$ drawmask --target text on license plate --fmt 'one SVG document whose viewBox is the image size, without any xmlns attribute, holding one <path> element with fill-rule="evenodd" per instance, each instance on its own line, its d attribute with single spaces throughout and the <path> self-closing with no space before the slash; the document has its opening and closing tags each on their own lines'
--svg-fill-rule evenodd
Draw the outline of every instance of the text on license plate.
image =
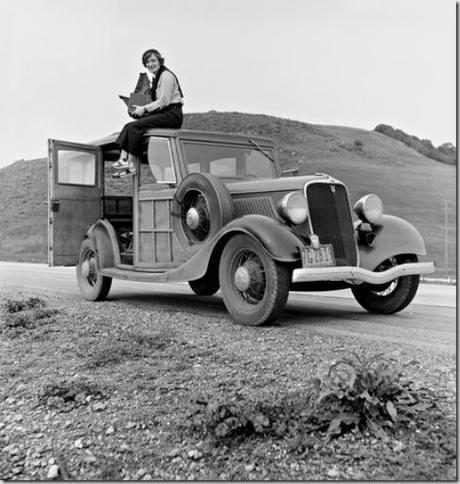
<svg viewBox="0 0 460 484">
<path fill-rule="evenodd" d="M 318 248 L 309 247 L 305 247 L 301 248 L 302 266 L 305 267 L 326 266 L 335 265 L 335 259 L 333 247 L 330 243 L 326 245 L 322 245 Z"/>
</svg>

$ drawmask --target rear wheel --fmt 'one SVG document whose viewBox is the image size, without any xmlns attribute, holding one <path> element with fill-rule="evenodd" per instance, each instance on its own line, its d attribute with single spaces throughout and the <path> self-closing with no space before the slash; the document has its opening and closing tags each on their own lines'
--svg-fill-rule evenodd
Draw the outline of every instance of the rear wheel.
<svg viewBox="0 0 460 484">
<path fill-rule="evenodd" d="M 363 308 L 372 313 L 383 314 L 393 314 L 400 311 L 409 305 L 415 296 L 419 283 L 419 275 L 403 276 L 382 285 L 375 285 L 364 283 L 352 288 L 353 294 L 358 302 Z M 380 272 L 404 263 L 417 262 L 417 256 L 413 255 L 402 255 L 389 258 L 380 264 L 373 272 Z"/>
<path fill-rule="evenodd" d="M 254 239 L 247 235 L 237 235 L 228 242 L 223 251 L 219 267 L 219 279 L 225 305 L 232 318 L 240 324 L 255 326 L 270 322 L 277 318 L 284 308 L 289 293 L 290 281 L 290 271 L 287 266 L 274 261 L 261 245 Z"/>
<path fill-rule="evenodd" d="M 104 276 L 98 273 L 96 263 L 96 253 L 94 245 L 92 241 L 88 239 L 85 239 L 82 244 L 79 257 L 79 261 L 76 269 L 77 271 L 77 279 L 81 294 L 86 300 L 97 301 L 104 300 L 107 296 L 110 290 L 112 282 L 112 278 Z"/>
</svg>

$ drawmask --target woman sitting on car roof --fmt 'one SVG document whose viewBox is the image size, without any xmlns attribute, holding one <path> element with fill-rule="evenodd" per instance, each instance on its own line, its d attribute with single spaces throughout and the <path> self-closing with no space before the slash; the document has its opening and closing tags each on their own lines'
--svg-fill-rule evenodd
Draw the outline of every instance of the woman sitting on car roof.
<svg viewBox="0 0 460 484">
<path fill-rule="evenodd" d="M 142 63 L 153 76 L 151 91 L 152 102 L 142 106 L 134 106 L 134 110 L 129 114 L 137 120 L 125 124 L 116 141 L 121 148 L 120 159 L 112 165 L 119 171 L 113 176 L 118 178 L 135 174 L 134 157 L 140 154 L 142 137 L 146 130 L 153 128 L 166 128 L 179 129 L 183 122 L 183 94 L 177 78 L 164 64 L 164 58 L 156 49 L 149 49 L 142 56 Z"/>
</svg>

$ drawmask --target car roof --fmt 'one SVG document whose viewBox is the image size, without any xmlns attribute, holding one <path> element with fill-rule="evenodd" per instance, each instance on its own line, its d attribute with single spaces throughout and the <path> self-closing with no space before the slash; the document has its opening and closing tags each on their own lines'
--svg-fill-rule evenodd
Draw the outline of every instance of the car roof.
<svg viewBox="0 0 460 484">
<path fill-rule="evenodd" d="M 214 131 L 195 130 L 187 129 L 151 129 L 146 132 L 146 136 L 158 136 L 178 138 L 182 140 L 220 142 L 247 143 L 250 138 L 262 145 L 274 146 L 274 142 L 272 139 L 249 134 L 237 134 Z M 118 137 L 119 133 L 118 132 L 99 139 L 89 143 L 91 144 L 101 146 L 113 144 Z"/>
</svg>

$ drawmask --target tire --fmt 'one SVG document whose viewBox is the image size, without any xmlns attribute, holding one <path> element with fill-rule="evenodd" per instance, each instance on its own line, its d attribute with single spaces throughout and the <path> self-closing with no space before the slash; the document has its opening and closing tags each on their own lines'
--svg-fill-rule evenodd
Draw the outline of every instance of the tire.
<svg viewBox="0 0 460 484">
<path fill-rule="evenodd" d="M 216 293 L 219 289 L 219 282 L 218 277 L 211 278 L 204 276 L 204 277 L 196 280 L 190 281 L 188 283 L 191 289 L 198 295 L 206 296 L 210 296 Z"/>
<path fill-rule="evenodd" d="M 237 323 L 245 325 L 256 326 L 274 321 L 283 310 L 288 297 L 290 284 L 290 271 L 287 266 L 278 263 L 272 259 L 259 242 L 247 235 L 241 234 L 230 239 L 223 251 L 219 266 L 219 279 L 225 305 L 230 315 Z"/>
<path fill-rule="evenodd" d="M 77 273 L 77 279 L 81 294 L 86 299 L 92 301 L 100 301 L 106 298 L 110 290 L 112 282 L 112 278 L 100 275 L 97 271 L 96 262 L 96 251 L 93 243 L 90 239 L 85 239 L 81 246 L 79 257 L 79 261 L 76 269 Z"/>
<path fill-rule="evenodd" d="M 358 286 L 352 288 L 353 295 L 361 306 L 371 313 L 380 314 L 393 314 L 400 311 L 409 305 L 415 296 L 419 283 L 420 275 L 409 275 L 400 277 L 388 283 L 380 285 L 372 285 L 367 283 L 363 283 Z M 418 261 L 417 256 L 413 255 L 399 255 L 386 260 L 375 269 L 374 272 L 382 271 L 401 264 Z"/>
<path fill-rule="evenodd" d="M 192 173 L 184 178 L 178 187 L 174 199 L 172 210 L 174 231 L 180 246 L 190 255 L 194 253 L 233 218 L 234 210 L 233 200 L 225 185 L 215 176 L 204 173 Z"/>
</svg>

